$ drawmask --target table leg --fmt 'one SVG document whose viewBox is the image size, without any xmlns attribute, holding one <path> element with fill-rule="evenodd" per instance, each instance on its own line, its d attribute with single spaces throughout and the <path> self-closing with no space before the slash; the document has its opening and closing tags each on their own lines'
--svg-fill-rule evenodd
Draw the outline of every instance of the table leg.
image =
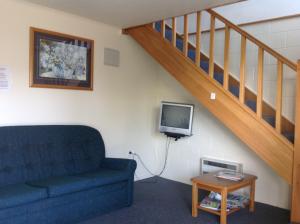
<svg viewBox="0 0 300 224">
<path fill-rule="evenodd" d="M 221 193 L 222 198 L 221 201 L 221 210 L 220 223 L 222 224 L 226 224 L 227 222 L 227 189 L 223 189 Z"/>
<path fill-rule="evenodd" d="M 193 217 L 197 217 L 198 215 L 198 188 L 196 183 L 193 183 L 192 188 L 192 215 Z"/>
<path fill-rule="evenodd" d="M 249 208 L 250 212 L 254 212 L 255 206 L 255 181 L 254 179 L 251 183 L 250 194 L 250 201 Z"/>
</svg>

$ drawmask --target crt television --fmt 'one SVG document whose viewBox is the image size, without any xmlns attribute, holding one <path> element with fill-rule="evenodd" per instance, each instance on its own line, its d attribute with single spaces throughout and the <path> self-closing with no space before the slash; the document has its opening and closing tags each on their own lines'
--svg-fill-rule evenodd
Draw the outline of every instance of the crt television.
<svg viewBox="0 0 300 224">
<path fill-rule="evenodd" d="M 161 102 L 160 112 L 159 131 L 162 133 L 169 133 L 177 135 L 188 136 L 192 135 L 192 123 L 193 119 L 194 105 L 168 102 Z"/>
</svg>

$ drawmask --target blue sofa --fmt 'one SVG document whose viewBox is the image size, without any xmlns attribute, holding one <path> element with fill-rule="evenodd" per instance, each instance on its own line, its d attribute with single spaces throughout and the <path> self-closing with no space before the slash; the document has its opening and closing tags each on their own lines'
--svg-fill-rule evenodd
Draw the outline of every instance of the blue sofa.
<svg viewBox="0 0 300 224">
<path fill-rule="evenodd" d="M 88 126 L 59 125 L 55 126 L 22 126 L 0 127 L 0 224 L 49 223 L 75 223 L 90 217 L 124 207 L 132 205 L 134 175 L 136 164 L 135 160 L 105 158 L 105 148 L 102 137 L 98 131 Z"/>
</svg>

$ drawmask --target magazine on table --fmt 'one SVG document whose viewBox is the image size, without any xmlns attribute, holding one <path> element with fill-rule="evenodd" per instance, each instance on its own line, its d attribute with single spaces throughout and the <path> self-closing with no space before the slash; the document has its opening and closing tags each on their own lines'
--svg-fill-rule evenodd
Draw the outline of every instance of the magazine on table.
<svg viewBox="0 0 300 224">
<path fill-rule="evenodd" d="M 210 192 L 210 194 L 203 199 L 200 204 L 201 207 L 210 209 L 218 211 L 222 210 L 221 209 L 221 195 L 218 193 L 214 192 Z M 227 211 L 237 208 L 244 208 L 249 202 L 249 197 L 243 195 L 233 194 L 228 194 L 227 201 Z"/>
<path fill-rule="evenodd" d="M 231 171 L 224 170 L 217 172 L 215 176 L 219 178 L 235 181 L 240 181 L 244 179 L 244 175 L 242 173 Z"/>
</svg>

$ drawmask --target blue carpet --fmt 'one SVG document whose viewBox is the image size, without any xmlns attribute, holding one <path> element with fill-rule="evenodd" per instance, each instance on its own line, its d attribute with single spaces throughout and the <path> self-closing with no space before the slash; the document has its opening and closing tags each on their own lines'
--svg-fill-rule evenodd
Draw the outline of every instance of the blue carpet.
<svg viewBox="0 0 300 224">
<path fill-rule="evenodd" d="M 198 218 L 193 218 L 191 215 L 191 187 L 192 186 L 161 178 L 151 178 L 141 181 L 137 181 L 135 184 L 135 193 L 134 204 L 130 207 L 109 213 L 80 223 L 81 224 L 97 224 L 101 223 L 106 224 L 113 224 L 117 223 L 128 224 L 152 224 L 157 223 L 166 224 L 170 223 L 175 224 L 218 224 L 220 219 L 216 216 L 205 212 L 199 212 Z M 256 203 L 256 208 L 254 213 L 249 213 L 247 209 L 243 209 L 235 213 L 228 216 L 228 224 L 289 224 L 289 211 L 260 203 Z"/>
</svg>

